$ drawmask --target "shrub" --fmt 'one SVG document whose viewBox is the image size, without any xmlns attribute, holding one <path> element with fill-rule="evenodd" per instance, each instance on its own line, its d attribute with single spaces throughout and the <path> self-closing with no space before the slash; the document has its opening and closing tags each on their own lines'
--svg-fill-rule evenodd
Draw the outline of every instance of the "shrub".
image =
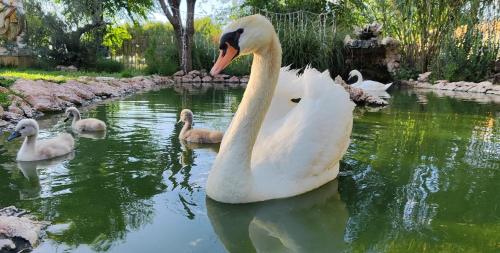
<svg viewBox="0 0 500 253">
<path fill-rule="evenodd" d="M 9 88 L 16 80 L 14 79 L 10 79 L 2 77 L 0 77 L 0 86 L 5 88 Z"/>
<path fill-rule="evenodd" d="M 149 74 L 172 75 L 174 73 L 179 69 L 178 64 L 177 57 L 178 53 L 177 53 L 175 45 L 164 41 L 159 41 L 159 38 L 151 37 L 149 42 L 148 47 L 145 54 L 145 60 L 147 65 L 146 72 Z"/>
<path fill-rule="evenodd" d="M 244 75 L 249 75 L 252 62 L 252 57 L 250 56 L 245 56 L 235 59 L 224 71 L 224 73 L 231 75 L 241 76 Z"/>
<path fill-rule="evenodd" d="M 132 69 L 128 68 L 130 69 L 125 69 L 125 70 L 121 72 L 120 76 L 124 78 L 128 78 L 144 74 L 141 72 L 143 71 Z"/>
<path fill-rule="evenodd" d="M 407 80 L 411 79 L 416 80 L 418 76 L 419 72 L 416 68 L 413 68 L 409 66 L 401 66 L 396 72 L 393 77 L 396 80 Z"/>
<path fill-rule="evenodd" d="M 10 105 L 10 100 L 7 93 L 0 93 L 0 106 L 2 107 L 6 107 Z"/>
<path fill-rule="evenodd" d="M 123 71 L 124 67 L 125 66 L 121 63 L 117 61 L 109 59 L 101 58 L 102 59 L 98 59 L 95 65 L 95 71 L 100 72 L 115 73 Z"/>
<path fill-rule="evenodd" d="M 444 79 L 452 81 L 458 81 L 462 80 L 478 82 L 483 80 L 488 77 L 492 70 L 492 63 L 498 56 L 500 45 L 492 43 L 485 43 L 485 39 L 482 33 L 477 30 L 473 29 L 468 31 L 461 37 L 457 37 L 451 36 L 443 43 L 443 47 L 440 53 L 436 59 L 432 64 L 433 73 L 431 78 L 436 79 Z"/>
</svg>

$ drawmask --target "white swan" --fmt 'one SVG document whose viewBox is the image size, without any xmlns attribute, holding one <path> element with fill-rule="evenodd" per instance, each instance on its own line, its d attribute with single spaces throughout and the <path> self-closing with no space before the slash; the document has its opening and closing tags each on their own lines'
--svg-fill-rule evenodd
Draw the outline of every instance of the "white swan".
<svg viewBox="0 0 500 253">
<path fill-rule="evenodd" d="M 393 83 L 385 84 L 376 81 L 368 80 L 363 80 L 362 74 L 357 70 L 353 70 L 349 73 L 349 77 L 348 80 L 355 76 L 357 77 L 357 79 L 356 83 L 352 84 L 353 87 L 359 88 L 368 91 L 384 91 L 388 89 L 392 84 Z"/>
<path fill-rule="evenodd" d="M 17 161 L 32 161 L 45 160 L 65 155 L 73 151 L 74 147 L 74 139 L 70 134 L 64 133 L 56 137 L 55 138 L 37 141 L 37 139 L 39 128 L 38 123 L 32 119 L 22 119 L 17 125 L 14 132 L 6 140 L 11 141 L 16 138 L 21 137 L 25 137 L 23 144 L 17 154 Z"/>
<path fill-rule="evenodd" d="M 218 74 L 239 54 L 254 54 L 250 78 L 248 85 L 238 109 L 222 141 L 221 147 L 207 181 L 206 192 L 209 197 L 220 202 L 233 203 L 253 202 L 293 196 L 310 191 L 336 178 L 339 171 L 339 162 L 348 147 L 352 125 L 354 104 L 350 101 L 348 93 L 339 85 L 334 83 L 327 72 L 321 73 L 309 68 L 305 70 L 303 75 L 298 77 L 297 72 L 286 69 L 280 69 L 282 56 L 280 43 L 271 23 L 261 15 L 253 15 L 235 21 L 226 28 L 221 38 L 220 55 L 211 71 L 212 75 Z"/>
<path fill-rule="evenodd" d="M 193 122 L 193 114 L 191 110 L 187 109 L 184 109 L 181 111 L 179 123 L 183 122 L 184 124 L 182 129 L 179 135 L 179 139 L 189 142 L 194 143 L 206 143 L 204 144 L 213 143 L 220 143 L 223 137 L 224 133 L 219 131 L 210 130 L 204 129 L 196 129 L 192 128 Z"/>
<path fill-rule="evenodd" d="M 72 125 L 71 125 L 74 131 L 79 132 L 96 132 L 105 131 L 106 129 L 106 125 L 103 121 L 93 118 L 81 119 L 81 117 L 80 113 L 78 109 L 74 107 L 68 107 L 65 112 L 66 116 L 65 122 L 72 118 Z"/>
</svg>

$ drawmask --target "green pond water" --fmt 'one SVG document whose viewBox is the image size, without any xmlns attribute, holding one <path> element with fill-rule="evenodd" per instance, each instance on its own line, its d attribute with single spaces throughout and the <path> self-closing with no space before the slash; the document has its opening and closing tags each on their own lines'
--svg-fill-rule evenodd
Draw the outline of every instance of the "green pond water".
<svg viewBox="0 0 500 253">
<path fill-rule="evenodd" d="M 393 91 L 389 106 L 380 110 L 356 108 L 351 145 L 342 162 L 338 179 L 314 191 L 294 198 L 242 205 L 221 204 L 207 198 L 204 189 L 207 177 L 219 146 L 182 146 L 177 137 L 181 127 L 174 125 L 182 108 L 192 108 L 197 127 L 225 130 L 242 95 L 243 90 L 209 90 L 191 93 L 163 89 L 140 94 L 93 107 L 83 112 L 84 117 L 95 117 L 106 121 L 109 129 L 105 136 L 76 137 L 76 152 L 65 160 L 48 163 L 15 163 L 15 155 L 22 141 L 6 142 L 7 133 L 0 134 L 0 207 L 12 205 L 31 211 L 41 219 L 53 222 L 44 240 L 34 252 L 352 252 L 500 252 L 500 105 L 478 97 L 480 102 L 406 90 Z M 51 115 L 40 120 L 41 129 L 40 138 L 46 138 L 68 130 L 61 115 Z"/>
</svg>

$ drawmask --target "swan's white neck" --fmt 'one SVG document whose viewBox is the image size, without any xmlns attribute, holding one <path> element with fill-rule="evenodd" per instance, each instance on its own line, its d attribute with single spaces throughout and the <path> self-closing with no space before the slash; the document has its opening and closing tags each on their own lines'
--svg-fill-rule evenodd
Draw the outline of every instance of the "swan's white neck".
<svg viewBox="0 0 500 253">
<path fill-rule="evenodd" d="M 281 66 L 281 59 L 282 55 L 280 43 L 275 33 L 272 41 L 269 45 L 254 53 L 250 78 L 244 95 L 236 113 L 222 141 L 219 153 L 215 161 L 207 182 L 207 194 L 215 200 L 232 203 L 241 202 L 247 197 L 252 184 L 251 171 L 251 163 L 252 150 L 264 119 L 272 100 L 277 83 Z"/>
<path fill-rule="evenodd" d="M 74 126 L 78 120 L 79 121 L 81 118 L 81 117 L 80 113 L 73 113 L 72 125 Z"/>
<path fill-rule="evenodd" d="M 26 155 L 35 154 L 36 154 L 36 146 L 37 134 L 29 136 L 27 136 L 24 141 L 23 144 L 20 149 L 17 156 L 19 161 L 20 156 L 21 157 L 25 157 Z"/>
<path fill-rule="evenodd" d="M 188 121 L 184 122 L 184 124 L 179 135 L 180 137 L 184 137 L 184 136 L 188 130 L 190 130 L 192 127 L 192 123 Z"/>
<path fill-rule="evenodd" d="M 357 80 L 355 84 L 358 84 L 363 82 L 363 78 L 361 73 L 359 71 L 355 70 L 352 71 L 353 75 L 357 77 Z"/>
</svg>

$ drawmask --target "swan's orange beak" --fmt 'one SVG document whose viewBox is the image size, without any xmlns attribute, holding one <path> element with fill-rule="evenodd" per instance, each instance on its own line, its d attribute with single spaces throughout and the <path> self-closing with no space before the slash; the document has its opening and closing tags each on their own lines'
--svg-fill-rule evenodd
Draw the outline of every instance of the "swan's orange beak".
<svg viewBox="0 0 500 253">
<path fill-rule="evenodd" d="M 228 43 L 226 41 L 227 48 L 224 50 L 220 50 L 220 53 L 218 58 L 216 62 L 212 68 L 210 72 L 211 75 L 214 76 L 218 74 L 228 66 L 231 62 L 238 54 L 238 50 L 233 47 Z"/>
</svg>

